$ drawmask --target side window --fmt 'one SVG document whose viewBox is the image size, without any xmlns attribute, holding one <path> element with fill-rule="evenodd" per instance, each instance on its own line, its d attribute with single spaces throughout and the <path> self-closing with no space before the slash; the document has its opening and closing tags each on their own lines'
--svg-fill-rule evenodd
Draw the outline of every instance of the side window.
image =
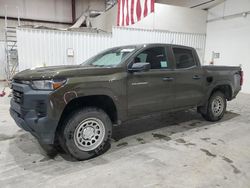
<svg viewBox="0 0 250 188">
<path fill-rule="evenodd" d="M 176 68 L 179 69 L 184 68 L 188 68 L 196 65 L 193 55 L 192 50 L 181 48 L 173 48 L 173 52 L 175 57 L 176 63 Z"/>
<path fill-rule="evenodd" d="M 147 49 L 136 56 L 134 60 L 134 63 L 142 62 L 146 62 L 151 64 L 151 69 L 161 69 L 168 68 L 168 64 L 167 62 L 165 48 L 163 47 L 153 47 L 155 48 L 151 48 Z"/>
</svg>

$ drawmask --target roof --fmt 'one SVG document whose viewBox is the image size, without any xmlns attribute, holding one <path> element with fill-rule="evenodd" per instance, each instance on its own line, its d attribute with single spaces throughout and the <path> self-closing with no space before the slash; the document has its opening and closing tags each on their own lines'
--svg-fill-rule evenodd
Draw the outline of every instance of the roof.
<svg viewBox="0 0 250 188">
<path fill-rule="evenodd" d="M 137 49 L 145 47 L 156 46 L 164 45 L 167 46 L 173 46 L 183 48 L 193 48 L 189 46 L 180 45 L 176 44 L 162 43 L 145 43 L 143 44 L 125 45 L 113 47 L 110 49 L 115 48 L 137 48 Z"/>
</svg>

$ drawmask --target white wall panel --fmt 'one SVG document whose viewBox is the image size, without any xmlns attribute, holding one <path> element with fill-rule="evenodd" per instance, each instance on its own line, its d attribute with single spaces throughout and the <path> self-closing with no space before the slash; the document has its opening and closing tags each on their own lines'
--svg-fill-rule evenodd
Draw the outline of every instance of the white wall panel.
<svg viewBox="0 0 250 188">
<path fill-rule="evenodd" d="M 178 32 L 195 33 L 199 33 L 203 34 L 207 32 L 206 31 L 207 11 L 182 7 L 173 6 L 165 4 L 155 3 L 155 12 L 142 19 L 142 20 L 132 25 L 128 26 L 130 28 L 153 29 L 165 30 Z M 92 19 L 92 26 L 95 28 L 101 29 L 105 31 L 112 32 L 112 26 L 117 26 L 117 17 L 118 11 L 117 5 L 112 8 L 106 12 L 97 17 Z"/>
<path fill-rule="evenodd" d="M 47 30 L 24 28 L 17 29 L 17 40 L 19 60 L 19 70 L 23 70 L 32 67 L 45 65 L 48 66 L 55 65 L 78 64 L 99 52 L 111 47 L 123 45 L 150 43 L 170 43 L 190 46 L 196 48 L 202 60 L 203 59 L 205 43 L 205 34 L 195 34 L 171 32 L 166 31 L 126 28 L 114 27 L 112 34 L 107 34 L 79 32 L 75 32 L 52 30 Z M 70 48 L 74 50 L 74 57 L 67 57 L 67 49 Z"/>
<path fill-rule="evenodd" d="M 105 49 L 111 47 L 111 34 L 102 34 L 86 33 L 72 32 L 52 30 L 46 30 L 22 28 L 17 30 L 17 40 L 19 60 L 19 70 L 22 70 L 33 67 L 47 65 L 45 66 L 58 65 L 79 64 L 88 58 Z M 71 48 L 74 52 L 74 56 L 72 57 L 67 56 L 67 49 Z"/>
<path fill-rule="evenodd" d="M 174 32 L 158 30 L 138 29 L 123 27 L 113 27 L 113 33 L 112 31 L 113 40 L 113 44 L 116 45 L 138 44 L 149 43 L 163 43 L 176 44 L 194 47 L 197 51 L 202 62 L 203 62 L 205 45 L 206 35 L 204 34 L 198 34 L 186 33 Z"/>
<path fill-rule="evenodd" d="M 250 0 L 228 0 L 223 3 L 211 9 L 209 9 L 208 14 L 209 15 L 208 20 L 217 19 L 219 20 L 216 20 L 208 22 L 207 27 L 207 37 L 205 55 L 205 64 L 209 64 L 212 59 L 212 52 L 220 53 L 220 57 L 214 60 L 214 65 L 224 65 L 237 66 L 241 64 L 242 68 L 244 72 L 244 81 L 242 91 L 246 93 L 250 93 L 250 58 L 249 54 L 250 50 L 250 15 L 246 16 L 247 17 L 242 16 L 229 18 L 225 19 L 218 19 L 219 18 L 223 16 L 227 16 L 246 11 L 250 11 Z"/>
</svg>

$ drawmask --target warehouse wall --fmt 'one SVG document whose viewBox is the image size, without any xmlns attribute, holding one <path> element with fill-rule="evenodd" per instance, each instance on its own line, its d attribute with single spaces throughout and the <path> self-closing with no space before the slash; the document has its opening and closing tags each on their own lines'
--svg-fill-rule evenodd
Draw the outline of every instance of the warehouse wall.
<svg viewBox="0 0 250 188">
<path fill-rule="evenodd" d="M 5 36 L 4 33 L 5 23 L 4 19 L 0 19 L 0 68 L 0 80 L 4 79 L 5 78 L 5 74 L 2 67 L 5 65 L 5 45 L 4 40 Z M 41 25 L 49 27 L 64 28 L 66 28 L 70 26 L 71 25 L 65 24 L 59 24 L 49 23 L 33 22 L 21 21 L 21 25 Z M 18 24 L 17 21 L 13 20 L 9 20 L 8 23 L 9 26 L 14 26 L 15 28 Z"/>
<path fill-rule="evenodd" d="M 4 47 L 4 42 L 1 42 L 0 40 L 0 67 L 1 65 L 0 72 L 0 80 L 2 80 L 6 77 L 4 76 L 5 74 L 4 69 L 5 55 L 5 49 L 4 51 L 5 47 L 4 49 L 5 45 Z"/>
<path fill-rule="evenodd" d="M 207 64 L 211 61 L 212 57 L 212 51 L 220 53 L 220 57 L 214 60 L 215 65 L 237 65 L 241 64 L 244 71 L 244 79 L 243 92 L 250 93 L 250 54 L 249 56 L 250 48 L 250 16 L 248 13 L 248 16 L 244 17 L 243 16 L 231 18 L 208 22 L 207 27 L 207 37 L 205 55 L 205 63 Z M 208 11 L 208 20 L 220 17 L 234 14 L 246 11 L 250 11 L 250 0 L 227 0 L 226 2 Z"/>
<path fill-rule="evenodd" d="M 33 67 L 46 65 L 47 66 L 59 65 L 76 64 L 82 63 L 85 60 L 101 51 L 111 47 L 123 45 L 150 43 L 160 43 L 158 42 L 186 45 L 196 48 L 200 56 L 203 56 L 205 45 L 205 34 L 198 34 L 182 33 L 163 31 L 140 29 L 118 27 L 114 27 L 112 33 L 113 34 L 101 33 L 75 32 L 53 30 L 39 29 L 21 28 L 17 30 L 17 40 L 19 63 L 19 70 L 22 70 Z M 72 56 L 67 53 L 69 49 L 74 52 Z"/>
<path fill-rule="evenodd" d="M 0 80 L 3 80 L 5 77 L 5 75 L 2 67 L 5 65 L 5 48 L 4 37 L 5 39 L 4 30 L 5 24 L 4 19 L 0 19 Z M 32 22 L 23 22 L 22 20 L 21 24 L 24 25 L 41 25 L 49 27 L 64 28 L 66 28 L 70 26 L 71 25 L 63 24 L 56 24 L 50 23 Z M 17 22 L 18 21 L 10 20 L 9 19 L 8 24 L 9 26 L 13 26 L 16 27 L 18 25 Z"/>
<path fill-rule="evenodd" d="M 23 1 L 17 0 L 0 0 L 0 16 L 5 16 L 5 7 L 7 4 L 7 12 L 9 17 L 17 17 L 18 15 L 17 6 L 19 9 L 19 14 L 21 18 L 40 20 L 52 21 L 61 22 L 72 22 L 72 9 L 71 0 L 21 0 Z M 92 10 L 105 11 L 105 0 L 75 0 L 75 8 L 76 18 L 80 17 L 83 12 L 89 9 Z"/>
<path fill-rule="evenodd" d="M 20 8 L 19 9 L 19 15 L 21 18 L 37 20 L 44 20 L 54 22 L 62 22 L 60 23 L 48 23 L 36 21 L 35 22 L 25 21 L 21 21 L 21 25 L 40 25 L 50 27 L 65 28 L 70 26 L 72 24 L 64 24 L 67 23 L 71 23 L 72 19 L 71 0 L 0 0 L 0 17 L 5 17 L 5 7 L 7 4 L 7 16 L 12 17 L 18 17 L 18 12 L 16 7 Z M 105 0 L 76 0 L 76 18 L 78 18 L 82 13 L 84 11 L 89 7 L 90 10 L 105 10 Z M 5 22 L 3 18 L 0 18 L 0 66 L 3 67 L 5 58 L 4 51 L 4 32 Z M 8 26 L 16 27 L 18 25 L 16 20 L 8 20 Z M 0 80 L 5 77 L 3 69 L 0 69 Z"/>
<path fill-rule="evenodd" d="M 93 10 L 104 11 L 105 9 L 105 0 L 76 0 L 76 18 L 80 17 L 84 11 L 86 11 L 88 9 Z"/>
<path fill-rule="evenodd" d="M 91 22 L 93 27 L 96 28 L 109 32 L 112 32 L 112 27 L 115 26 L 116 26 L 117 20 L 116 20 L 117 18 L 118 8 L 116 4 L 115 6 L 106 12 L 95 18 L 93 18 Z"/>
<path fill-rule="evenodd" d="M 167 30 L 180 32 L 195 33 L 206 33 L 206 28 L 207 12 L 203 10 L 192 9 L 183 7 L 180 7 L 163 4 L 157 4 L 156 2 L 155 7 L 155 13 L 151 14 L 139 22 L 138 22 L 130 27 L 141 28 L 154 29 Z"/>
<path fill-rule="evenodd" d="M 35 22 L 25 21 L 21 21 L 21 25 L 31 25 L 44 26 L 49 27 L 62 28 L 66 28 L 71 26 L 71 24 L 61 24 L 51 23 L 37 22 L 39 21 Z M 5 25 L 5 21 L 4 19 L 0 19 L 0 41 L 4 41 L 5 36 L 4 31 Z M 8 26 L 15 27 L 19 26 L 18 25 L 18 24 L 17 20 L 8 20 Z"/>
<path fill-rule="evenodd" d="M 16 7 L 20 8 L 19 9 L 19 16 L 22 18 L 38 20 L 43 20 L 57 22 L 72 22 L 71 5 L 71 1 L 69 0 L 21 0 L 0 0 L 0 17 L 5 17 L 5 6 L 7 6 L 7 17 L 18 17 L 18 12 Z M 0 66 L 3 67 L 5 59 L 4 50 L 4 34 L 5 22 L 3 18 L 0 18 Z M 24 25 L 42 25 L 46 26 L 64 28 L 70 25 L 47 23 L 22 21 L 21 24 Z M 16 20 L 8 20 L 8 26 L 16 27 L 18 25 Z M 4 73 L 3 68 L 0 68 L 0 81 L 5 77 Z"/>
<path fill-rule="evenodd" d="M 53 21 L 64 22 L 71 22 L 72 20 L 71 7 L 71 1 L 69 0 L 16 0 L 1 0 L 0 3 L 0 16 L 4 16 L 5 14 L 5 5 L 9 6 L 8 7 L 7 12 L 9 17 L 17 17 L 18 13 L 16 7 L 18 7 L 20 12 L 20 17 L 25 18 L 39 20 Z"/>
<path fill-rule="evenodd" d="M 207 12 L 202 10 L 193 9 L 162 4 L 155 3 L 155 13 L 150 14 L 139 22 L 129 27 L 148 29 L 154 29 L 174 31 L 178 32 L 197 33 L 206 33 L 206 28 Z M 117 5 L 110 10 L 102 15 L 98 16 L 97 18 L 93 19 L 92 23 L 93 27 L 105 30 L 111 32 L 112 26 L 116 25 L 117 13 Z"/>
</svg>

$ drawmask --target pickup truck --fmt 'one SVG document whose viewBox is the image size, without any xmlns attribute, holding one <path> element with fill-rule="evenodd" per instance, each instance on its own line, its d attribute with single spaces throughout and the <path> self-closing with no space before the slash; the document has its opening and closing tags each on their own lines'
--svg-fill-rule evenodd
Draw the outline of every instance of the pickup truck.
<svg viewBox="0 0 250 188">
<path fill-rule="evenodd" d="M 143 44 L 117 47 L 106 50 L 79 65 L 46 67 L 25 70 L 16 74 L 13 79 L 12 84 L 13 96 L 11 100 L 10 113 L 18 126 L 34 135 L 40 143 L 53 146 L 58 143 L 65 152 L 79 160 L 89 159 L 103 153 L 111 138 L 113 125 L 120 125 L 126 121 L 155 113 L 166 111 L 177 111 L 194 108 L 208 121 L 219 121 L 225 113 L 227 102 L 235 98 L 241 89 L 243 78 L 243 73 L 240 67 L 218 66 L 201 66 L 197 53 L 193 48 L 184 46 L 165 44 Z"/>
</svg>

